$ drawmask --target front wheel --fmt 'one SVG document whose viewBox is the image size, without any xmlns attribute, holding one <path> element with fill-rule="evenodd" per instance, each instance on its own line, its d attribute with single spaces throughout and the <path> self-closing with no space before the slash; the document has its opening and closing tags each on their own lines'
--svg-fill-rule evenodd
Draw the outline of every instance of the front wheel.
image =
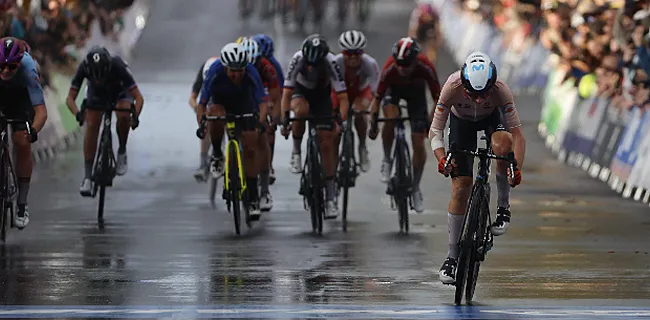
<svg viewBox="0 0 650 320">
<path fill-rule="evenodd" d="M 228 168 L 228 178 L 229 200 L 231 204 L 235 227 L 236 234 L 239 235 L 241 234 L 240 228 L 241 222 L 241 205 L 240 201 L 241 185 L 237 164 L 237 152 L 236 147 L 234 143 L 230 143 L 228 160 L 226 164 Z"/>
<path fill-rule="evenodd" d="M 466 212 L 461 235 L 459 241 L 459 254 L 456 275 L 455 304 L 459 306 L 462 302 L 463 293 L 465 292 L 465 285 L 473 280 L 468 280 L 469 277 L 473 278 L 473 275 L 469 273 L 470 267 L 472 260 L 472 256 L 477 249 L 475 246 L 475 238 L 480 208 L 482 199 L 481 190 L 478 185 L 475 185 L 472 190 L 468 207 Z"/>
<path fill-rule="evenodd" d="M 407 147 L 404 142 L 398 139 L 396 142 L 395 150 L 396 172 L 396 176 L 392 179 L 394 196 L 397 206 L 399 218 L 400 231 L 409 234 L 408 200 L 410 193 L 410 175 L 408 153 Z"/>
<path fill-rule="evenodd" d="M 354 143 L 352 132 L 349 131 L 344 133 L 342 150 L 341 154 L 339 176 L 339 182 L 343 190 L 342 217 L 342 230 L 347 233 L 347 216 L 348 210 L 349 188 L 353 185 L 354 173 L 353 167 L 354 165 L 353 153 Z"/>
<path fill-rule="evenodd" d="M 312 221 L 313 230 L 318 232 L 319 235 L 322 234 L 323 226 L 324 205 L 323 182 L 322 180 L 321 165 L 318 148 L 315 145 L 311 145 L 308 156 L 309 157 L 308 162 L 310 178 L 310 186 L 307 186 L 312 189 L 311 195 L 312 199 L 310 208 Z M 312 144 L 315 142 L 309 142 Z"/>
</svg>

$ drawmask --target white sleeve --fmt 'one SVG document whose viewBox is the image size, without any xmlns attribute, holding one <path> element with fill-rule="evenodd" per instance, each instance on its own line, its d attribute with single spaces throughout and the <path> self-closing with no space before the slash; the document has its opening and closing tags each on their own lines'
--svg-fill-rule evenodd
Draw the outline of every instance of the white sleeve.
<svg viewBox="0 0 650 320">
<path fill-rule="evenodd" d="M 370 55 L 364 54 L 363 59 L 364 69 L 365 67 L 366 78 L 361 88 L 365 88 L 365 87 L 369 86 L 373 93 L 376 91 L 378 84 L 380 75 L 380 71 L 376 60 L 372 57 Z"/>
<path fill-rule="evenodd" d="M 297 51 L 293 56 L 290 62 L 285 76 L 284 87 L 287 88 L 291 88 L 295 87 L 299 69 L 300 71 L 300 65 L 302 62 L 303 57 L 301 51 Z"/>
<path fill-rule="evenodd" d="M 347 89 L 345 83 L 345 81 L 342 70 L 342 66 L 337 62 L 336 56 L 332 53 L 328 53 L 327 57 L 328 63 L 330 67 L 330 76 L 333 89 L 337 93 L 345 92 Z"/>
</svg>

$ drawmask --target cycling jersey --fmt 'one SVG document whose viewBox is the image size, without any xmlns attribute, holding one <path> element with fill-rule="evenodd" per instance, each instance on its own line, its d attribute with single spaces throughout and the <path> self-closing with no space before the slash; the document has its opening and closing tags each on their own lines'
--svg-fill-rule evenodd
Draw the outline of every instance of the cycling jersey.
<svg viewBox="0 0 650 320">
<path fill-rule="evenodd" d="M 308 89 L 326 89 L 328 96 L 330 85 L 337 93 L 346 92 L 345 82 L 341 71 L 341 67 L 336 60 L 336 56 L 332 53 L 328 53 L 323 64 L 317 66 L 309 67 L 303 57 L 302 51 L 298 51 L 293 55 L 285 78 L 284 87 L 293 89 L 298 84 Z"/>
<path fill-rule="evenodd" d="M 444 130 L 450 112 L 463 120 L 476 122 L 488 117 L 497 109 L 501 109 L 507 125 L 511 128 L 520 127 L 521 123 L 514 103 L 514 99 L 510 88 L 503 82 L 498 79 L 493 89 L 485 96 L 485 101 L 480 104 L 475 103 L 467 93 L 461 82 L 460 71 L 457 71 L 450 75 L 443 87 L 441 95 L 436 108 L 433 122 L 431 126 L 433 130 Z"/>
<path fill-rule="evenodd" d="M 219 59 L 212 64 L 207 73 L 201 92 L 200 104 L 205 105 L 210 101 L 214 104 L 221 104 L 232 112 L 239 113 L 258 111 L 259 106 L 268 95 L 265 93 L 261 77 L 257 70 L 250 64 L 246 66 L 244 78 L 239 85 L 233 84 L 227 74 L 226 69 Z"/>
<path fill-rule="evenodd" d="M 279 85 L 282 88 L 284 85 L 285 80 L 284 78 L 284 74 L 282 68 L 280 64 L 274 56 L 272 56 L 265 58 L 272 64 L 275 69 Z"/>
<path fill-rule="evenodd" d="M 100 86 L 88 80 L 87 99 L 93 102 L 113 102 L 117 100 L 128 99 L 132 98 L 128 92 L 137 86 L 127 63 L 120 56 L 113 56 L 112 59 L 110 73 L 106 75 L 106 79 Z M 71 82 L 71 88 L 79 90 L 83 83 L 84 79 L 90 79 L 86 71 L 86 62 L 85 60 L 80 63 Z"/>
<path fill-rule="evenodd" d="M 15 76 L 11 80 L 5 81 L 0 79 L 0 91 L 4 101 L 0 102 L 4 108 L 26 108 L 45 104 L 44 96 L 36 63 L 29 53 L 25 53 Z M 17 100 L 11 98 L 20 98 L 20 104 L 14 104 Z"/>
<path fill-rule="evenodd" d="M 197 93 L 197 95 L 200 91 L 203 85 L 204 80 L 211 65 L 220 57 L 216 56 L 215 56 L 210 58 L 203 64 L 202 64 L 198 72 L 192 87 L 192 92 Z"/>
<path fill-rule="evenodd" d="M 261 77 L 264 85 L 268 90 L 279 88 L 278 80 L 275 68 L 270 61 L 265 58 L 261 58 L 259 62 L 255 66 Z"/>
<path fill-rule="evenodd" d="M 345 83 L 348 95 L 352 100 L 368 87 L 374 92 L 377 88 L 379 77 L 379 69 L 376 60 L 371 56 L 364 53 L 361 57 L 361 64 L 355 73 L 353 70 L 345 70 L 344 55 L 340 53 L 336 55 L 336 60 L 337 64 L 343 66 Z"/>
<path fill-rule="evenodd" d="M 410 29 L 416 30 L 416 37 L 419 42 L 424 43 L 430 38 L 434 36 L 433 32 L 435 27 L 438 23 L 439 16 L 435 10 L 431 14 L 422 10 L 418 7 L 412 11 L 410 18 L 409 25 Z"/>
</svg>

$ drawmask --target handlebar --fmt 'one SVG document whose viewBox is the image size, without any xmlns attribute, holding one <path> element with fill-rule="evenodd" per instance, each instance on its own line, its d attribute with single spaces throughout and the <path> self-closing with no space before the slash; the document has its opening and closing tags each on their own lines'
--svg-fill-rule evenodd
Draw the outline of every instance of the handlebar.
<svg viewBox="0 0 650 320">
<path fill-rule="evenodd" d="M 472 151 L 468 150 L 456 149 L 452 146 L 452 149 L 447 153 L 445 165 L 445 170 L 446 172 L 451 164 L 452 158 L 457 154 L 463 154 L 479 158 L 500 160 L 508 162 L 509 168 L 509 176 L 511 181 L 514 181 L 515 177 L 515 172 L 517 168 L 517 162 L 515 158 L 514 152 L 510 152 L 507 156 L 502 156 L 496 155 L 490 151 L 484 148 L 479 148 L 478 151 Z M 512 188 L 516 186 L 511 185 Z"/>
<path fill-rule="evenodd" d="M 339 118 L 339 116 L 335 114 L 333 115 L 312 115 L 301 117 L 290 117 L 290 111 L 285 111 L 285 115 L 283 123 L 283 127 L 287 129 L 286 130 L 290 131 L 291 127 L 289 126 L 290 122 L 297 121 L 303 121 L 324 120 L 331 120 Z M 284 139 L 288 139 L 288 135 L 284 137 L 286 138 Z"/>
<path fill-rule="evenodd" d="M 200 122 L 199 127 L 196 132 L 197 137 L 200 139 L 205 139 L 205 127 L 208 121 L 218 121 L 229 122 L 242 119 L 257 118 L 257 114 L 253 113 L 246 113 L 244 114 L 228 114 L 224 116 L 209 116 L 203 115 Z"/>
<path fill-rule="evenodd" d="M 7 118 L 4 114 L 0 113 L 0 123 L 4 123 L 3 124 L 3 127 L 7 126 L 5 124 L 25 124 L 26 128 L 27 134 L 31 136 L 32 132 L 31 127 L 31 122 L 27 120 L 21 119 Z"/>
<path fill-rule="evenodd" d="M 114 111 L 121 112 L 129 112 L 131 115 L 131 126 L 133 130 L 139 126 L 139 118 L 136 111 L 134 102 L 132 102 L 129 108 L 120 108 L 116 107 L 116 103 L 105 103 L 98 105 L 95 104 L 90 106 L 87 105 L 87 99 L 84 99 L 80 107 L 80 113 L 84 114 L 85 110 L 91 110 L 106 111 L 110 112 Z M 83 124 L 83 120 L 80 124 L 81 125 Z"/>
</svg>

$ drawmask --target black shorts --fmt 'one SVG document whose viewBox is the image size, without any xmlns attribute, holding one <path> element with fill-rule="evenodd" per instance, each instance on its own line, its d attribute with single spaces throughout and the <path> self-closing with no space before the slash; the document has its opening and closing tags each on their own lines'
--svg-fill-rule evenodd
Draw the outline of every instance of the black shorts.
<svg viewBox="0 0 650 320">
<path fill-rule="evenodd" d="M 100 95 L 95 94 L 95 90 L 89 85 L 87 88 L 86 96 L 87 106 L 94 109 L 101 109 L 110 107 L 114 106 L 117 102 L 122 101 L 127 101 L 130 103 L 134 103 L 134 98 L 127 89 L 122 91 L 113 97 L 108 97 Z"/>
<path fill-rule="evenodd" d="M 295 85 L 293 93 L 292 99 L 299 98 L 304 98 L 309 105 L 309 115 L 314 116 L 332 116 L 334 113 L 331 97 L 331 87 L 310 89 L 298 84 Z M 318 125 L 321 129 L 332 130 L 334 127 L 334 119 L 330 119 L 328 120 L 316 120 L 312 122 L 314 125 Z"/>
<path fill-rule="evenodd" d="M 384 104 L 392 104 L 398 106 L 400 99 L 404 99 L 408 105 L 408 114 L 410 118 L 411 131 L 415 133 L 427 133 L 429 128 L 426 93 L 425 88 L 415 86 L 417 87 L 392 87 L 388 89 L 384 100 Z"/>
<path fill-rule="evenodd" d="M 3 100 L 0 105 L 1 111 L 7 118 L 16 120 L 32 122 L 34 118 L 34 109 L 28 92 L 26 88 L 16 90 L 16 88 L 0 88 L 0 96 Z M 27 129 L 26 125 L 23 123 L 18 123 L 16 124 L 12 124 L 13 131 L 23 131 Z"/>
<path fill-rule="evenodd" d="M 226 114 L 232 114 L 239 115 L 237 114 L 259 113 L 258 106 L 255 106 L 253 99 L 247 95 L 232 95 L 230 96 L 223 96 L 211 97 L 208 103 L 209 108 L 215 105 L 220 105 L 224 107 Z M 248 131 L 252 131 L 258 128 L 258 120 L 255 118 L 247 118 L 245 119 L 239 119 L 235 121 L 237 132 Z"/>
<path fill-rule="evenodd" d="M 490 116 L 477 122 L 460 119 L 450 112 L 449 141 L 450 150 L 453 143 L 456 149 L 475 151 L 477 147 L 477 132 L 484 130 L 486 135 L 489 137 L 496 131 L 508 131 L 507 127 L 500 110 L 496 109 Z M 473 176 L 473 169 L 474 157 L 467 155 L 457 154 L 454 159 L 457 166 L 457 172 L 451 175 L 454 176 Z"/>
</svg>

